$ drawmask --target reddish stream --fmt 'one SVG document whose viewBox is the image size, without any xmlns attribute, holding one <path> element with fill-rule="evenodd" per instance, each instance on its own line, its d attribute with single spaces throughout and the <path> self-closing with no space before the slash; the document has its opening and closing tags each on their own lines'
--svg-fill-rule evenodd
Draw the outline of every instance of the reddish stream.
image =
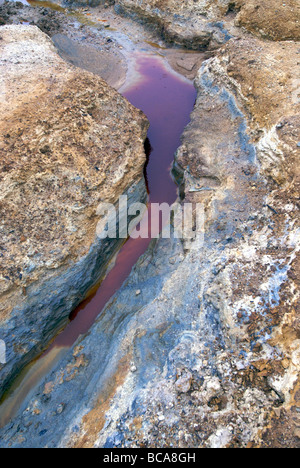
<svg viewBox="0 0 300 468">
<path fill-rule="evenodd" d="M 143 56 L 137 59 L 136 67 L 142 78 L 123 93 L 126 98 L 136 107 L 144 111 L 150 122 L 150 127 L 146 144 L 146 150 L 148 157 L 145 173 L 149 195 L 148 217 L 150 215 L 151 203 L 174 203 L 178 197 L 176 183 L 171 179 L 170 170 L 176 149 L 180 146 L 180 137 L 189 120 L 196 98 L 196 91 L 193 84 L 168 69 L 161 58 L 150 56 Z M 0 408 L 0 427 L 4 426 L 13 417 L 36 386 L 62 356 L 64 352 L 74 344 L 79 336 L 85 334 L 91 327 L 108 302 L 128 277 L 133 267 L 152 241 L 150 237 L 146 239 L 139 238 L 135 239 L 129 238 L 119 252 L 113 267 L 102 282 L 97 290 L 71 314 L 69 323 L 65 328 L 55 339 L 42 356 L 24 369 L 9 391 Z"/>
<path fill-rule="evenodd" d="M 180 146 L 180 136 L 190 119 L 190 115 L 196 98 L 196 91 L 193 85 L 166 69 L 161 59 L 153 57 L 143 57 L 138 60 L 138 71 L 143 75 L 143 80 L 122 94 L 136 107 L 142 110 L 148 118 L 150 125 L 148 136 L 151 146 L 146 143 L 146 148 L 149 158 L 145 169 L 145 173 L 149 194 L 149 215 L 151 208 L 151 203 L 159 203 L 166 202 L 171 205 L 177 198 L 177 188 L 170 174 L 170 170 L 176 149 Z M 98 290 L 78 307 L 71 315 L 71 321 L 61 334 L 56 339 L 50 347 L 71 347 L 80 335 L 85 334 L 90 328 L 108 301 L 122 285 L 140 257 L 146 250 L 151 240 L 150 236 L 146 239 L 129 239 L 119 252 L 115 265 L 102 282 Z"/>
</svg>

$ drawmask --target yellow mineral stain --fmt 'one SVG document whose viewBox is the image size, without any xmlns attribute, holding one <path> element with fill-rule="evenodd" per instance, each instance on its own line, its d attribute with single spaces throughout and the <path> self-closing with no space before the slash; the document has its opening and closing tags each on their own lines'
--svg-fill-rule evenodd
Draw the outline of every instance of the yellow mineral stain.
<svg viewBox="0 0 300 468">
<path fill-rule="evenodd" d="M 72 448 L 93 448 L 99 433 L 103 429 L 105 422 L 105 416 L 110 407 L 111 402 L 116 393 L 117 389 L 124 384 L 130 368 L 130 363 L 132 359 L 132 354 L 130 352 L 120 360 L 117 370 L 114 375 L 110 378 L 106 385 L 106 387 L 99 397 L 95 406 L 83 419 L 83 424 L 82 433 L 72 445 Z"/>
</svg>

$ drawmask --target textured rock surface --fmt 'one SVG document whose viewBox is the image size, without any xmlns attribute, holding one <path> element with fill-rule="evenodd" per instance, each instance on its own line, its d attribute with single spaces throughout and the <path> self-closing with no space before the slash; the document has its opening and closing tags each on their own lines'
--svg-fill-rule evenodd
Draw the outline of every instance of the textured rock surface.
<svg viewBox="0 0 300 468">
<path fill-rule="evenodd" d="M 6 1 L 3 5 L 0 5 L 0 26 L 2 17 L 4 24 L 23 25 L 29 24 L 37 27 L 47 34 L 53 41 L 61 57 L 72 64 L 98 75 L 114 88 L 119 89 L 124 82 L 126 77 L 126 63 L 118 47 L 113 40 L 108 40 L 104 33 L 105 29 L 102 21 L 93 20 L 82 12 L 74 10 L 70 11 L 63 7 L 51 2 L 42 2 L 38 4 L 43 6 L 36 6 L 24 5 L 19 2 L 15 3 Z M 83 45 L 82 37 L 86 38 Z"/>
<path fill-rule="evenodd" d="M 61 30 L 63 19 L 63 15 L 62 13 L 63 9 L 58 7 L 61 11 L 52 11 L 44 9 L 34 10 L 31 6 L 23 4 L 20 2 L 3 1 L 5 2 L 0 3 L 0 16 L 3 20 L 3 24 L 16 24 L 25 23 L 38 26 L 41 30 L 49 35 L 59 32 Z"/>
<path fill-rule="evenodd" d="M 160 10 L 167 13 L 180 15 L 188 17 L 204 16 L 210 19 L 222 18 L 227 12 L 231 4 L 233 3 L 228 0 L 196 0 L 192 2 L 185 0 L 180 2 L 176 0 L 117 0 L 117 2 L 129 8 L 138 8 L 147 12 Z"/>
<path fill-rule="evenodd" d="M 147 0 L 143 1 L 133 0 L 117 0 L 115 8 L 117 12 L 124 15 L 128 14 L 139 19 L 146 21 L 147 25 L 152 25 L 159 28 L 165 40 L 194 49 L 215 49 L 225 42 L 231 37 L 219 20 L 224 17 L 232 2 L 229 0 L 224 0 L 212 1 L 208 0 L 188 1 L 179 2 L 175 0 Z"/>
<path fill-rule="evenodd" d="M 300 41 L 300 6 L 298 0 L 290 0 L 285 2 L 280 0 L 272 0 L 272 4 L 267 0 L 236 0 L 236 7 L 240 8 L 241 10 L 237 17 L 237 24 L 244 27 L 249 31 L 260 36 L 277 41 L 287 40 Z"/>
<path fill-rule="evenodd" d="M 98 279 L 117 246 L 114 242 L 99 242 L 95 235 L 97 222 L 96 209 L 100 202 L 116 202 L 119 195 L 129 190 L 134 185 L 130 197 L 144 200 L 146 195 L 143 177 L 145 158 L 143 143 L 146 136 L 147 122 L 143 115 L 98 77 L 67 65 L 57 54 L 52 42 L 36 27 L 4 26 L 1 30 L 0 53 L 1 85 L 0 106 L 1 110 L 0 161 L 0 239 L 0 309 L 1 337 L 7 344 L 7 364 L 0 367 L 1 392 L 10 377 L 29 359 L 45 345 L 79 302 L 83 299 L 87 291 Z"/>
<path fill-rule="evenodd" d="M 287 40 L 299 41 L 300 27 L 300 8 L 298 0 L 290 0 L 286 2 L 279 0 L 273 0 L 271 6 L 269 0 L 235 0 L 220 0 L 216 1 L 204 0 L 189 1 L 165 0 L 116 0 L 116 10 L 122 14 L 130 13 L 138 18 L 143 19 L 158 26 L 165 39 L 191 48 L 214 49 L 229 40 L 232 34 L 227 31 L 228 26 L 231 32 L 230 13 L 238 14 L 235 24 L 243 27 L 248 31 L 262 37 L 276 41 Z"/>
<path fill-rule="evenodd" d="M 1 433 L 1 446 L 143 447 L 299 447 L 299 377 L 300 351 L 299 306 L 299 222 L 298 218 L 299 170 L 299 123 L 298 70 L 290 64 L 297 63 L 298 47 L 292 43 L 265 43 L 255 39 L 233 40 L 200 69 L 196 82 L 199 93 L 192 119 L 183 136 L 183 143 L 176 156 L 175 173 L 181 176 L 186 200 L 204 203 L 206 215 L 205 243 L 202 249 L 188 251 L 177 241 L 156 241 L 135 268 L 129 279 L 95 324 L 88 336 L 80 340 L 65 359 L 40 386 L 25 412 Z M 272 86 L 268 86 L 272 73 Z"/>
</svg>

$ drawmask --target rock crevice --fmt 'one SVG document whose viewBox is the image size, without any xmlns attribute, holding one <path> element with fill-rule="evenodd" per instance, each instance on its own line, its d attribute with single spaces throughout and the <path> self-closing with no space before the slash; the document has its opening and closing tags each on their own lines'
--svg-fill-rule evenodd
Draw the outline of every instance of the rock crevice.
<svg viewBox="0 0 300 468">
<path fill-rule="evenodd" d="M 51 41 L 37 27 L 5 26 L 1 29 L 0 52 L 1 85 L 0 188 L 1 225 L 0 307 L 1 337 L 7 343 L 7 364 L 1 367 L 1 393 L 12 377 L 27 362 L 43 349 L 56 332 L 68 319 L 69 314 L 85 297 L 88 291 L 103 275 L 109 261 L 119 247 L 121 241 L 113 240 L 100 241 L 95 234 L 98 221 L 97 208 L 100 203 L 116 203 L 120 195 L 127 193 L 132 201 L 146 201 L 147 195 L 143 174 L 146 159 L 144 146 L 148 125 L 146 118 L 100 78 L 65 63 L 58 55 Z"/>
</svg>

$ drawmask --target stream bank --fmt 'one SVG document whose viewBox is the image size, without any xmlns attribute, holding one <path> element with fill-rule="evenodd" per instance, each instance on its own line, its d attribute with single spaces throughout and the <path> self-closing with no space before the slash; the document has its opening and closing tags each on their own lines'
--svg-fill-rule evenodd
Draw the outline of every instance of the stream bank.
<svg viewBox="0 0 300 468">
<path fill-rule="evenodd" d="M 148 239 L 139 243 L 129 240 L 119 254 L 116 263 L 103 281 L 100 292 L 96 293 L 96 299 L 87 304 L 81 313 L 74 309 L 80 300 L 99 279 L 104 277 L 105 269 L 124 241 L 105 241 L 103 247 L 96 243 L 82 263 L 92 270 L 84 273 L 79 267 L 76 280 L 73 267 L 66 275 L 62 283 L 66 289 L 70 289 L 70 283 L 65 279 L 69 277 L 73 285 L 74 302 L 70 302 L 73 294 L 68 297 L 71 307 L 63 300 L 64 294 L 55 282 L 42 287 L 35 279 L 35 289 L 41 288 L 41 294 L 32 299 L 30 308 L 27 313 L 16 311 L 16 320 L 18 324 L 18 314 L 24 318 L 38 312 L 45 306 L 51 318 L 50 326 L 45 319 L 45 311 L 42 315 L 39 330 L 43 338 L 33 337 L 37 344 L 31 348 L 30 353 L 25 351 L 21 359 L 11 357 L 9 335 L 13 326 L 19 334 L 18 343 L 25 342 L 31 337 L 26 327 L 26 319 L 24 325 L 24 338 L 20 334 L 20 327 L 9 321 L 4 326 L 9 329 L 1 334 L 6 341 L 9 361 L 3 368 L 6 373 L 2 387 L 2 393 L 17 375 L 16 380 L 6 396 L 1 408 L 1 425 L 5 425 L 18 408 L 32 391 L 39 380 L 58 360 L 80 335 L 87 333 L 92 324 L 110 298 L 123 283 L 131 269 L 150 243 Z M 161 56 L 153 52 L 153 46 L 145 50 L 138 51 L 128 38 L 127 52 L 128 64 L 126 72 L 126 84 L 121 80 L 118 85 L 122 84 L 123 92 L 132 102 L 145 110 L 153 122 L 148 134 L 154 146 L 150 160 L 147 165 L 147 188 L 151 201 L 173 203 L 177 196 L 176 186 L 170 177 L 170 169 L 175 151 L 180 143 L 180 136 L 186 124 L 195 100 L 195 91 L 192 83 L 171 69 Z M 59 45 L 61 55 L 68 54 L 84 68 L 91 71 L 84 61 L 90 52 L 89 64 L 93 64 L 93 71 L 97 71 L 97 63 L 93 60 L 97 55 L 96 49 L 81 45 L 63 35 L 55 34 L 53 38 L 54 44 Z M 8 37 L 4 45 L 8 49 L 18 36 L 24 51 L 20 57 L 26 74 L 26 63 L 30 68 L 31 56 L 26 54 L 30 46 L 37 48 L 37 30 L 28 24 L 14 28 L 6 27 L 2 30 Z M 128 196 L 128 203 L 145 202 L 147 196 L 145 192 L 145 180 L 138 182 L 133 178 L 132 187 L 125 192 Z M 65 322 L 73 307 L 73 319 L 67 327 L 65 332 L 61 333 L 41 359 L 24 367 L 26 363 L 34 358 L 66 323 Z M 53 55 L 54 49 L 45 52 L 42 48 L 37 54 L 43 53 L 43 60 L 53 67 L 56 60 L 61 69 L 55 70 L 58 75 L 63 69 L 63 62 Z M 60 302 L 60 307 L 53 306 L 47 290 L 54 289 L 56 300 Z M 104 56 L 99 54 L 100 75 L 106 75 L 103 66 Z M 99 160 L 95 169 L 100 172 L 104 162 Z M 47 148 L 42 154 L 51 154 L 53 144 Z M 30 280 L 28 276 L 26 290 L 28 297 Z M 117 184 L 123 175 L 122 170 L 120 175 L 116 174 Z M 126 174 L 131 165 L 125 160 Z M 130 151 L 135 155 L 134 162 L 138 164 L 137 153 Z M 42 45 L 51 46 L 43 38 Z M 100 192 L 102 202 L 104 193 L 102 188 Z M 16 4 L 17 12 L 23 8 Z M 114 200 L 119 192 L 114 190 Z M 79 280 L 82 284 L 78 290 L 77 286 Z M 45 300 L 41 300 L 46 291 Z M 144 132 L 145 124 L 141 124 Z M 81 275 L 86 278 L 83 282 Z M 129 155 L 128 148 L 125 155 Z"/>
</svg>

